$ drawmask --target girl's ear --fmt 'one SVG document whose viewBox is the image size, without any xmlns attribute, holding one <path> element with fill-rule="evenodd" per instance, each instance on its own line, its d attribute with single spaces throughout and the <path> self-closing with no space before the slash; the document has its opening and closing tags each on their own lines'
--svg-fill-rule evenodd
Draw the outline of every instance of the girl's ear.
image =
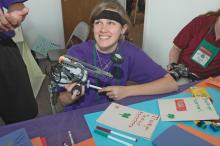
<svg viewBox="0 0 220 146">
<path fill-rule="evenodd" d="M 125 23 L 122 27 L 121 35 L 122 33 L 122 35 L 125 34 L 128 29 L 128 25 L 126 24 Z"/>
</svg>

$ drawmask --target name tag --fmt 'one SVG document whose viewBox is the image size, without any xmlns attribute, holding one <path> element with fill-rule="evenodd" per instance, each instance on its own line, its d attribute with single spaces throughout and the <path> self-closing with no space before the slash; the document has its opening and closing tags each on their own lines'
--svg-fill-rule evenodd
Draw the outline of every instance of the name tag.
<svg viewBox="0 0 220 146">
<path fill-rule="evenodd" d="M 204 68 L 207 68 L 208 66 L 214 58 L 218 53 L 219 52 L 219 48 L 216 47 L 208 42 L 204 39 L 203 39 L 199 46 L 194 53 L 191 58 L 192 60 Z"/>
</svg>

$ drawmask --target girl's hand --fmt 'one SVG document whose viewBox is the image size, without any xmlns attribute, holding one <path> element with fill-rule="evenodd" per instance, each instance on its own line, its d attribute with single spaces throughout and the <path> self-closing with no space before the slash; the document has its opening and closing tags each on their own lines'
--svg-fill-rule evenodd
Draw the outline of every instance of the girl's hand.
<svg viewBox="0 0 220 146">
<path fill-rule="evenodd" d="M 124 98 L 128 96 L 127 92 L 128 93 L 126 89 L 127 89 L 126 86 L 109 86 L 108 87 L 104 87 L 98 91 L 101 92 L 106 92 L 106 95 L 110 98 L 114 100 L 119 100 Z"/>
<path fill-rule="evenodd" d="M 73 89 L 77 86 L 78 86 L 77 83 L 73 83 L 65 85 L 65 89 L 68 91 L 60 93 L 59 98 L 61 102 L 64 106 L 67 105 L 68 105 L 78 100 L 79 98 L 85 94 L 85 88 L 84 86 L 80 86 L 81 89 L 75 88 L 77 89 Z M 76 91 L 76 90 L 80 90 L 81 91 Z"/>
</svg>

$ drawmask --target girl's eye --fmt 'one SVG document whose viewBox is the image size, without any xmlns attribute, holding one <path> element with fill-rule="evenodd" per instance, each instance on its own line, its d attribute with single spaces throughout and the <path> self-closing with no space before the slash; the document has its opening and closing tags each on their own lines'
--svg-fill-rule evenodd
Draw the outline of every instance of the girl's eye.
<svg viewBox="0 0 220 146">
<path fill-rule="evenodd" d="M 101 22 L 97 20 L 96 21 L 95 19 L 94 24 L 101 24 Z"/>
<path fill-rule="evenodd" d="M 110 25 L 114 25 L 116 23 L 113 21 L 109 21 L 108 24 Z"/>
</svg>

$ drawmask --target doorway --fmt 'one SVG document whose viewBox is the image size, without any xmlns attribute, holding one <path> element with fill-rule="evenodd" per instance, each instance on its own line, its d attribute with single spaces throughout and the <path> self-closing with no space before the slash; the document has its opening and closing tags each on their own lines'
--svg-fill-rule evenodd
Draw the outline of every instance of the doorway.
<svg viewBox="0 0 220 146">
<path fill-rule="evenodd" d="M 145 5 L 145 0 L 126 0 L 126 9 L 127 13 L 130 18 L 132 24 L 131 29 L 128 36 L 129 40 L 135 44 L 139 47 L 142 48 L 143 40 L 143 33 L 144 23 Z"/>
</svg>

